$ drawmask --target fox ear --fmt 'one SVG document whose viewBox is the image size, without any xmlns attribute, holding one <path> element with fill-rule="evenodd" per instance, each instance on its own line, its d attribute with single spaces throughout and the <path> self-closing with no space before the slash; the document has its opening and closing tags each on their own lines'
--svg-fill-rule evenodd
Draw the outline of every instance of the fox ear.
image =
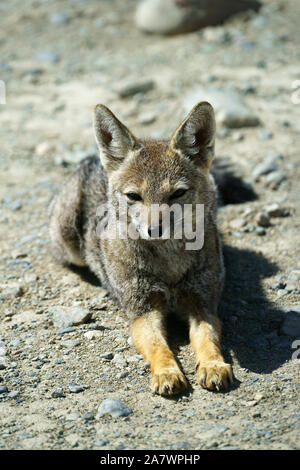
<svg viewBox="0 0 300 470">
<path fill-rule="evenodd" d="M 95 136 L 100 152 L 100 158 L 104 168 L 107 172 L 117 169 L 118 167 L 127 156 L 130 150 L 138 149 L 138 145 L 134 136 L 116 117 L 106 106 L 100 104 L 95 107 L 94 122 L 94 128 Z"/>
<path fill-rule="evenodd" d="M 193 160 L 197 165 L 208 169 L 214 157 L 214 145 L 215 131 L 216 127 L 213 107 L 207 102 L 199 102 L 193 109 L 177 129 L 172 137 L 170 146 L 174 150 L 180 151 L 185 156 Z"/>
</svg>

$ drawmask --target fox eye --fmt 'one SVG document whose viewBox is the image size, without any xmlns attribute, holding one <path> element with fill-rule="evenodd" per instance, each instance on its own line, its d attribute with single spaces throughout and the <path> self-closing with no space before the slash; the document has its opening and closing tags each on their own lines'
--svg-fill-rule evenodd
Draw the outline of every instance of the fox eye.
<svg viewBox="0 0 300 470">
<path fill-rule="evenodd" d="M 130 193 L 126 193 L 127 198 L 133 201 L 141 201 L 142 199 L 142 198 L 139 194 L 131 192 Z"/>
<path fill-rule="evenodd" d="M 183 188 L 176 190 L 170 197 L 170 199 L 173 199 L 178 198 L 184 195 L 187 191 L 187 189 L 184 189 Z"/>
</svg>

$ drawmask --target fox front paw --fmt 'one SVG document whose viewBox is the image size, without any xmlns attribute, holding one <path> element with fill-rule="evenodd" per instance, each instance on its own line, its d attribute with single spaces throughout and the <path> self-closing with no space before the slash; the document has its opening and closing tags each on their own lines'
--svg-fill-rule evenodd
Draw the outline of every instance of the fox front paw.
<svg viewBox="0 0 300 470">
<path fill-rule="evenodd" d="M 202 387 L 211 390 L 215 390 L 219 391 L 227 388 L 233 381 L 233 374 L 231 365 L 221 361 L 213 360 L 214 361 L 203 362 L 197 366 L 197 377 L 199 382 Z"/>
<path fill-rule="evenodd" d="M 159 373 L 154 373 L 152 377 L 152 388 L 153 392 L 162 395 L 168 396 L 178 394 L 183 392 L 188 386 L 187 381 L 185 377 L 181 371 L 176 372 L 168 371 L 167 370 Z"/>
</svg>

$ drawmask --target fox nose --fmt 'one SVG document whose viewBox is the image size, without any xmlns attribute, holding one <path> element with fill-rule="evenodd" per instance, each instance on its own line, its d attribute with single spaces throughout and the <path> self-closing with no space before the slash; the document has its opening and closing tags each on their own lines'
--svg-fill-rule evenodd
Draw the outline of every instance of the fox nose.
<svg viewBox="0 0 300 470">
<path fill-rule="evenodd" d="M 150 238 L 160 238 L 162 235 L 162 225 L 158 225 L 154 226 L 149 226 L 148 229 L 148 234 Z"/>
</svg>

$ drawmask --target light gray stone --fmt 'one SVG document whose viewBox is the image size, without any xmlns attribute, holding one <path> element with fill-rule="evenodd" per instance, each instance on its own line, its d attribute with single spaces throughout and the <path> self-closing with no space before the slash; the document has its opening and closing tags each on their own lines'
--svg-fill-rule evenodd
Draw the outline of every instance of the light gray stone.
<svg viewBox="0 0 300 470">
<path fill-rule="evenodd" d="M 278 169 L 278 165 L 272 161 L 266 160 L 256 166 L 252 173 L 252 175 L 255 180 L 258 179 L 259 179 L 260 176 L 268 174 L 273 172 L 277 170 Z"/>
<path fill-rule="evenodd" d="M 119 400 L 114 398 L 107 398 L 100 404 L 96 417 L 96 418 L 100 418 L 105 415 L 108 414 L 113 417 L 121 417 L 130 415 L 132 412 L 131 408 L 130 408 L 125 404 Z"/>
<path fill-rule="evenodd" d="M 288 214 L 287 213 L 286 209 L 282 208 L 279 204 L 275 203 L 267 206 L 265 208 L 266 213 L 270 216 L 268 217 L 283 217 Z"/>
<path fill-rule="evenodd" d="M 77 306 L 68 307 L 64 306 L 51 306 L 49 310 L 53 324 L 58 329 L 65 328 L 80 324 L 85 323 L 91 318 L 91 312 L 81 307 Z"/>
<path fill-rule="evenodd" d="M 69 23 L 70 19 L 71 18 L 67 15 L 62 13 L 53 13 L 52 15 L 51 13 L 50 19 L 51 23 L 57 25 L 63 25 Z"/>
<path fill-rule="evenodd" d="M 146 93 L 151 90 L 155 87 L 155 83 L 153 80 L 149 79 L 147 80 L 141 80 L 133 81 L 121 84 L 115 89 L 120 98 L 127 98 L 135 95 L 139 93 Z"/>
<path fill-rule="evenodd" d="M 48 62 L 49 63 L 54 64 L 58 63 L 60 59 L 60 55 L 56 52 L 55 51 L 41 50 L 43 51 L 39 51 L 35 54 L 35 58 L 40 61 Z"/>
<path fill-rule="evenodd" d="M 232 128 L 252 127 L 260 124 L 259 119 L 249 107 L 245 103 L 237 92 L 230 90 L 226 91 L 213 88 L 205 88 L 199 87 L 188 95 L 184 101 L 184 109 L 187 114 L 193 106 L 198 102 L 203 101 L 207 101 L 214 107 L 216 115 L 216 119 L 219 124 Z"/>
</svg>

